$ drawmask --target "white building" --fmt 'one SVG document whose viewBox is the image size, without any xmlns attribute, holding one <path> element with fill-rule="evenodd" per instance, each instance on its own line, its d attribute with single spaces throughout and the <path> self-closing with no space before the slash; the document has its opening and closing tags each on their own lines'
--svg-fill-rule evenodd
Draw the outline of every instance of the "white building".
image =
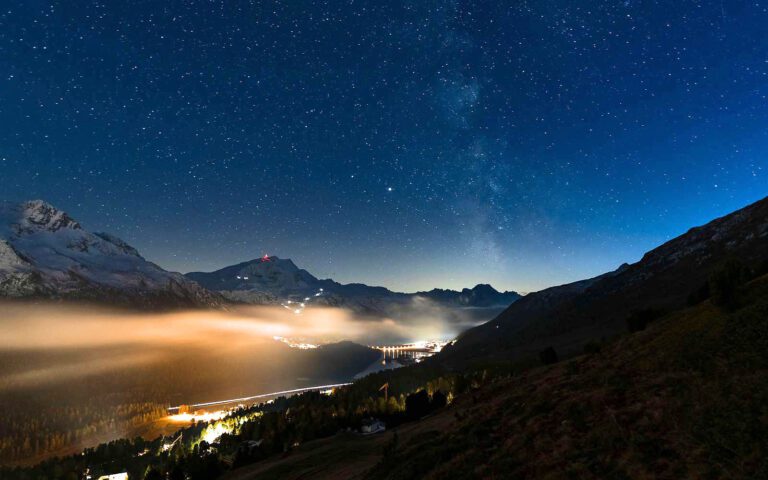
<svg viewBox="0 0 768 480">
<path fill-rule="evenodd" d="M 107 475 L 104 475 L 98 478 L 98 480 L 128 480 L 128 474 L 125 472 L 121 473 L 119 473 Z"/>
<path fill-rule="evenodd" d="M 384 422 L 374 418 L 370 418 L 363 421 L 361 431 L 364 435 L 368 435 L 377 433 L 385 431 L 386 429 Z"/>
</svg>

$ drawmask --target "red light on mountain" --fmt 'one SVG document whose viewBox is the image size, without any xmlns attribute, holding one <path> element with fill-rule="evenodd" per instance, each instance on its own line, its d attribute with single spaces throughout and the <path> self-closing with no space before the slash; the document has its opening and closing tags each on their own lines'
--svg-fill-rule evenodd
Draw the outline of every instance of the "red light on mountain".
<svg viewBox="0 0 768 480">
<path fill-rule="evenodd" d="M 269 256 L 266 253 L 261 259 L 262 262 L 266 262 L 271 260 Z"/>
</svg>

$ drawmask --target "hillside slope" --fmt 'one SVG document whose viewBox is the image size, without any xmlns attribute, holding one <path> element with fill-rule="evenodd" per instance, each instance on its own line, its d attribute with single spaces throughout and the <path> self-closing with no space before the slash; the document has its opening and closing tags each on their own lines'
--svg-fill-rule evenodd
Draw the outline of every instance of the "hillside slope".
<svg viewBox="0 0 768 480">
<path fill-rule="evenodd" d="M 688 298 L 705 284 L 711 272 L 726 258 L 736 257 L 748 265 L 758 265 L 768 261 L 768 197 L 733 213 L 691 230 L 649 252 L 637 263 L 623 266 L 615 271 L 596 278 L 530 294 L 513 304 L 492 321 L 465 332 L 453 346 L 444 350 L 438 358 L 447 366 L 464 366 L 478 359 L 496 359 L 513 360 L 536 354 L 546 347 L 553 346 L 561 353 L 579 352 L 586 342 L 611 336 L 626 331 L 626 320 L 635 311 L 652 309 L 670 311 L 684 306 Z"/>
<path fill-rule="evenodd" d="M 583 356 L 549 368 L 541 368 L 505 380 L 460 399 L 452 409 L 455 421 L 447 431 L 436 431 L 404 446 L 367 478 L 630 478 L 634 479 L 727 478 L 766 478 L 768 471 L 768 355 L 768 277 L 764 277 L 750 285 L 745 306 L 729 314 L 708 302 L 663 318 L 646 331 L 624 338 L 598 354 Z"/>
<path fill-rule="evenodd" d="M 373 437 L 342 435 L 305 444 L 289 455 L 260 462 L 229 473 L 226 480 L 277 479 L 445 479 L 449 478 L 602 479 L 766 478 L 768 467 L 768 330 L 768 277 L 761 277 L 746 288 L 740 309 L 729 313 L 707 302 L 660 318 L 643 332 L 626 336 L 599 351 L 548 367 L 529 369 L 458 396 L 452 405 L 426 418 Z"/>
</svg>

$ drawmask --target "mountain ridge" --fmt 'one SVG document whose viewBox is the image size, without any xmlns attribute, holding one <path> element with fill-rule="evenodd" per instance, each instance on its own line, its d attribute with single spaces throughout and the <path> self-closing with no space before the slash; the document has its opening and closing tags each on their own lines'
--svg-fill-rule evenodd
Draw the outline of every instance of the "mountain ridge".
<svg viewBox="0 0 768 480">
<path fill-rule="evenodd" d="M 380 286 L 371 286 L 361 283 L 342 284 L 331 279 L 320 279 L 295 264 L 292 260 L 271 256 L 266 256 L 207 272 L 190 272 L 186 274 L 188 278 L 211 290 L 218 291 L 228 298 L 249 303 L 264 304 L 279 303 L 280 299 L 295 299 L 310 298 L 313 302 L 330 306 L 345 306 L 364 314 L 387 314 L 389 309 L 382 301 L 398 304 L 403 304 L 419 299 L 426 299 L 446 307 L 504 307 L 522 297 L 515 292 L 500 292 L 487 284 L 479 284 L 472 288 L 466 288 L 460 291 L 441 289 L 411 293 L 396 292 Z"/>
<path fill-rule="evenodd" d="M 705 285 L 710 274 L 725 258 L 736 256 L 748 265 L 768 261 L 768 197 L 693 229 L 649 251 L 636 263 L 623 265 L 615 271 L 590 279 L 550 288 L 525 296 L 489 322 L 464 332 L 453 345 L 445 349 L 436 359 L 456 367 L 481 358 L 512 359 L 535 355 L 544 348 L 551 346 L 564 353 L 578 352 L 587 342 L 625 332 L 627 319 L 635 312 L 643 310 L 666 311 L 682 307 L 691 295 Z"/>
<path fill-rule="evenodd" d="M 0 202 L 0 297 L 14 299 L 63 299 L 102 303 L 141 309 L 195 307 L 221 307 L 225 302 L 222 297 L 203 288 L 178 273 L 169 272 L 143 258 L 136 249 L 112 234 L 89 232 L 65 212 L 40 199 L 20 203 Z"/>
<path fill-rule="evenodd" d="M 341 284 L 330 279 L 319 279 L 289 260 L 276 257 L 265 257 L 244 262 L 212 272 L 191 272 L 186 275 L 167 271 L 143 257 L 138 250 L 117 236 L 104 232 L 90 232 L 66 212 L 42 200 L 31 200 L 23 202 L 0 202 L 0 298 L 20 300 L 69 300 L 110 304 L 121 307 L 145 309 L 186 308 L 219 308 L 232 303 L 245 303 L 273 305 L 287 299 L 300 300 L 311 297 L 317 304 L 351 309 L 358 314 L 376 316 L 405 316 L 413 314 L 413 304 L 428 301 L 440 306 L 457 308 L 472 307 L 497 310 L 504 307 L 521 297 L 515 292 L 498 292 L 489 285 L 481 284 L 461 291 L 437 289 L 413 293 L 394 292 L 384 287 L 366 285 L 362 283 Z"/>
</svg>

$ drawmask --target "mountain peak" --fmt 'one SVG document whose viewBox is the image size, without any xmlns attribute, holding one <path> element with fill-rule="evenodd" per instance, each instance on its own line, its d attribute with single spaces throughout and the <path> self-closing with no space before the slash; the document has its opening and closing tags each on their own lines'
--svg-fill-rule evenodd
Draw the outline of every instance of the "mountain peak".
<svg viewBox="0 0 768 480">
<path fill-rule="evenodd" d="M 264 255 L 264 256 L 250 260 L 244 263 L 249 264 L 274 263 L 287 265 L 291 265 L 295 266 L 294 262 L 290 259 L 286 258 L 281 258 L 277 256 L 273 255 L 272 256 L 268 255 Z"/>
<path fill-rule="evenodd" d="M 0 298 L 13 297 L 67 298 L 127 305 L 139 308 L 205 306 L 217 306 L 221 300 L 219 296 L 206 291 L 177 273 L 168 272 L 141 257 L 137 250 L 111 234 L 88 232 L 66 213 L 39 199 L 20 203 L 0 202 Z"/>
<path fill-rule="evenodd" d="M 265 256 L 220 269 L 213 272 L 190 272 L 186 276 L 209 289 L 223 291 L 239 290 L 244 291 L 257 291 L 274 293 L 292 290 L 310 288 L 317 283 L 318 279 L 299 267 L 290 259 L 283 259 L 276 256 Z"/>
<path fill-rule="evenodd" d="M 259 271 L 278 270 L 288 273 L 288 272 L 293 273 L 301 270 L 291 259 L 265 255 L 265 256 L 254 259 L 238 265 L 243 273 Z"/>
<path fill-rule="evenodd" d="M 496 293 L 500 293 L 499 291 L 494 288 L 489 284 L 478 284 L 471 289 L 468 289 L 473 292 L 479 292 Z"/>
<path fill-rule="evenodd" d="M 81 230 L 82 228 L 80 224 L 63 211 L 42 200 L 31 200 L 19 204 L 7 203 L 0 205 L 0 222 L 11 228 L 16 234 L 44 231 L 54 232 L 62 229 Z"/>
</svg>

